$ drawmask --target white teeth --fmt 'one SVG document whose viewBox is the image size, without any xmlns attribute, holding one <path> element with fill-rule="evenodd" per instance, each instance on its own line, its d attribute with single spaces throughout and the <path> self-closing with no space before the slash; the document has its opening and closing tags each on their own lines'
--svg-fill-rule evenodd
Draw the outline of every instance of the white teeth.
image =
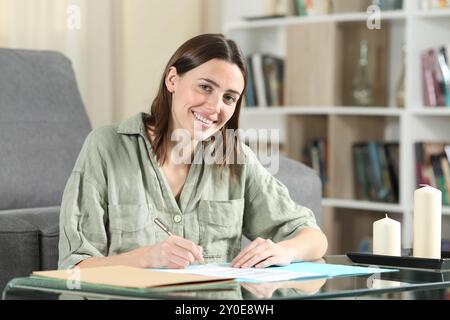
<svg viewBox="0 0 450 320">
<path fill-rule="evenodd" d="M 207 125 L 210 125 L 214 122 L 212 121 L 207 119 L 201 116 L 195 112 L 193 112 L 193 113 L 197 120 L 201 121 L 202 122 Z"/>
</svg>

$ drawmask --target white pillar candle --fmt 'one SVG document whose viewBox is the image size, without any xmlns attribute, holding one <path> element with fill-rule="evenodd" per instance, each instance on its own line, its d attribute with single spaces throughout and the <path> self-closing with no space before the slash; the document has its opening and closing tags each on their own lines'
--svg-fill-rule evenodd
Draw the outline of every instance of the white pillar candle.
<svg viewBox="0 0 450 320">
<path fill-rule="evenodd" d="M 401 256 L 401 226 L 400 222 L 394 220 L 389 218 L 386 213 L 386 218 L 374 222 L 373 227 L 373 253 L 379 255 Z"/>
<path fill-rule="evenodd" d="M 413 256 L 417 257 L 439 259 L 441 258 L 441 234 L 442 212 L 442 192 L 439 190 L 429 186 L 424 186 L 414 192 L 414 205 L 413 224 L 414 228 L 413 239 Z"/>
</svg>

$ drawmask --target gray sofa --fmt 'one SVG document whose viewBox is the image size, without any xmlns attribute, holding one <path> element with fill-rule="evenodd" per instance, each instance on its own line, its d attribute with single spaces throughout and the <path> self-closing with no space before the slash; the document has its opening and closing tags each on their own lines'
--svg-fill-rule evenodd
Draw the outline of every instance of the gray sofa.
<svg viewBox="0 0 450 320">
<path fill-rule="evenodd" d="M 57 269 L 59 226 L 59 207 L 65 185 L 85 138 L 91 128 L 78 89 L 70 61 L 59 53 L 21 50 L 0 49 L 0 293 L 9 280 L 15 277 L 26 276 L 36 270 Z M 321 181 L 314 171 L 299 163 L 285 158 L 280 158 L 280 172 L 275 176 L 287 185 L 294 200 L 312 209 L 319 221 L 321 194 Z"/>
<path fill-rule="evenodd" d="M 78 89 L 70 61 L 60 53 L 20 50 L 0 49 L 0 292 L 11 277 L 27 275 L 32 271 L 57 268 L 58 225 L 59 207 L 65 185 L 85 138 L 91 129 Z"/>
</svg>

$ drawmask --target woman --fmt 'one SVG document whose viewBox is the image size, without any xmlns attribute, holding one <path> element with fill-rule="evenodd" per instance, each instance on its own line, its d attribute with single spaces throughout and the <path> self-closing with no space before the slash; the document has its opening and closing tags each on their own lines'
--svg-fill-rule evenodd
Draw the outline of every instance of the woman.
<svg viewBox="0 0 450 320">
<path fill-rule="evenodd" d="M 183 268 L 192 263 L 219 262 L 231 262 L 234 267 L 266 267 L 272 265 L 285 265 L 294 261 L 319 259 L 324 255 L 328 241 L 318 227 L 311 210 L 294 203 L 289 196 L 288 189 L 265 170 L 250 149 L 239 141 L 235 135 L 231 140 L 225 130 L 237 129 L 242 98 L 247 78 L 245 60 L 234 42 L 219 34 L 204 34 L 189 40 L 177 50 L 166 66 L 157 95 L 152 105 L 150 114 L 140 113 L 118 125 L 106 126 L 92 131 L 85 142 L 63 194 L 60 222 L 59 269 L 113 265 L 125 265 L 147 268 Z M 213 136 L 222 138 L 223 143 L 212 152 L 221 161 L 211 164 L 205 162 L 206 148 L 212 145 Z M 154 221 L 155 217 L 161 220 L 174 235 L 168 236 Z M 253 242 L 241 251 L 241 237 L 243 233 Z M 190 139 L 173 141 L 177 132 L 184 132 Z M 241 154 L 243 161 L 235 161 Z M 180 156 L 180 150 L 189 150 Z"/>
</svg>

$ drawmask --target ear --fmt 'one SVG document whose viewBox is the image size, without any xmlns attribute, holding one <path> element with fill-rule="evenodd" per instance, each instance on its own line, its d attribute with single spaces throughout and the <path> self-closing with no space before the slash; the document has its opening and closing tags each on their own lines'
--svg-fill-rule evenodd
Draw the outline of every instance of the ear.
<svg viewBox="0 0 450 320">
<path fill-rule="evenodd" d="M 177 75 L 177 72 L 175 67 L 170 67 L 168 72 L 165 78 L 165 84 L 168 91 L 172 93 L 175 91 Z"/>
</svg>

